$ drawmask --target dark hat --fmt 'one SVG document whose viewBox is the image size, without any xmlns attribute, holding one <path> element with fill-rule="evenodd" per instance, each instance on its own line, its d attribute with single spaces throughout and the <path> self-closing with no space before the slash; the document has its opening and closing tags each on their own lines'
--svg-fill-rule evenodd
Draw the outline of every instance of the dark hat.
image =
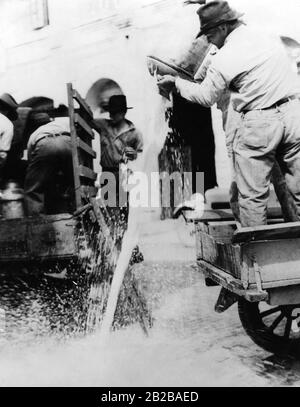
<svg viewBox="0 0 300 407">
<path fill-rule="evenodd" d="M 6 93 L 5 93 L 0 96 L 0 106 L 1 104 L 3 105 L 7 108 L 9 108 L 10 112 L 9 119 L 13 120 L 17 120 L 18 116 L 17 110 L 18 106 L 17 102 L 15 100 L 10 94 Z"/>
<path fill-rule="evenodd" d="M 126 96 L 124 95 L 114 95 L 112 96 L 111 96 L 108 103 L 107 110 L 111 113 L 125 112 L 129 109 L 132 109 L 132 107 L 128 107 L 127 104 Z"/>
<path fill-rule="evenodd" d="M 231 9 L 227 1 L 212 1 L 198 9 L 197 13 L 199 16 L 201 29 L 196 38 L 197 38 L 206 33 L 207 31 L 224 23 L 236 20 L 243 16 L 244 14 Z"/>
<path fill-rule="evenodd" d="M 51 116 L 54 117 L 65 117 L 69 116 L 69 110 L 67 106 L 63 104 L 58 104 L 60 105 L 56 108 L 52 110 L 52 112 Z"/>
<path fill-rule="evenodd" d="M 25 129 L 28 135 L 32 134 L 35 130 L 44 125 L 50 122 L 51 120 L 50 116 L 46 113 L 32 110 L 29 115 Z"/>
<path fill-rule="evenodd" d="M 50 122 L 51 120 L 50 115 L 44 112 L 38 112 L 32 111 L 31 115 L 30 116 L 30 120 L 31 120 L 33 125 L 37 128 L 46 124 Z"/>
</svg>

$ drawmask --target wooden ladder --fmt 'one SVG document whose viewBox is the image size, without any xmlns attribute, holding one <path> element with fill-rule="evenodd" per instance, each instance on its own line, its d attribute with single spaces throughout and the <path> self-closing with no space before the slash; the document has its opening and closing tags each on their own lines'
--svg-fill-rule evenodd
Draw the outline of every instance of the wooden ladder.
<svg viewBox="0 0 300 407">
<path fill-rule="evenodd" d="M 96 196 L 97 192 L 95 185 L 97 175 L 94 171 L 93 161 L 97 155 L 92 146 L 92 140 L 94 139 L 93 124 L 93 114 L 90 108 L 85 101 L 73 87 L 71 83 L 67 83 L 68 103 L 72 148 L 73 166 L 75 191 L 76 209 L 77 210 L 87 203 L 89 199 Z M 76 103 L 79 108 L 74 108 Z"/>
</svg>

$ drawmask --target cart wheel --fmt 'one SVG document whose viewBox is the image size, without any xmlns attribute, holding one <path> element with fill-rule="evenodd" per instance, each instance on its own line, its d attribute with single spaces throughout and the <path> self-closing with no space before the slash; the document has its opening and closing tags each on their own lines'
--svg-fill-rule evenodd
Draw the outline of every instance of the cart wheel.
<svg viewBox="0 0 300 407">
<path fill-rule="evenodd" d="M 276 354 L 287 355 L 287 354 L 300 356 L 300 331 L 299 327 L 300 323 L 300 305 L 270 306 L 264 302 L 254 303 L 249 302 L 241 298 L 238 303 L 238 311 L 241 322 L 246 332 L 255 343 L 267 351 Z"/>
</svg>

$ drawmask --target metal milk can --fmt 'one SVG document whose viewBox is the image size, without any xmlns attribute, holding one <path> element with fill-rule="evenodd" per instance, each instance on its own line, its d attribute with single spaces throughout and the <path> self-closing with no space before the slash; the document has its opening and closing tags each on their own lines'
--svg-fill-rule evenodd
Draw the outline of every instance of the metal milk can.
<svg viewBox="0 0 300 407">
<path fill-rule="evenodd" d="M 2 217 L 6 219 L 11 219 L 20 218 L 24 217 L 24 191 L 15 181 L 10 181 L 6 183 L 5 187 L 0 196 L 1 212 Z"/>
</svg>

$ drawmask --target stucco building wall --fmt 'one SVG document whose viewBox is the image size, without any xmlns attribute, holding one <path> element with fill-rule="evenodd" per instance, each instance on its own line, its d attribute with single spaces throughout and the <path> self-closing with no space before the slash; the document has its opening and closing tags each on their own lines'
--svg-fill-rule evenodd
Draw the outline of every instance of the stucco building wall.
<svg viewBox="0 0 300 407">
<path fill-rule="evenodd" d="M 157 94 L 154 80 L 149 75 L 146 63 L 146 56 L 150 54 L 166 59 L 178 56 L 188 47 L 199 27 L 194 6 L 184 7 L 181 0 L 47 0 L 1 0 L 0 7 L 1 40 L 0 45 L 0 92 L 11 92 L 19 102 L 33 96 L 46 96 L 54 99 L 56 104 L 66 103 L 66 83 L 71 81 L 84 97 L 92 85 L 101 78 L 108 78 L 117 82 L 127 96 L 129 105 L 135 108 L 127 114 L 129 119 L 133 120 L 143 133 L 146 141 L 153 153 L 158 152 L 164 140 L 166 129 L 162 122 L 163 111 L 160 98 Z M 219 186 L 228 187 L 230 176 L 220 113 L 213 108 L 213 120 L 215 133 L 217 178 Z M 34 29 L 42 20 L 45 3 L 47 7 L 49 24 L 39 29 Z M 152 159 L 148 159 L 149 165 L 156 169 Z"/>
</svg>

